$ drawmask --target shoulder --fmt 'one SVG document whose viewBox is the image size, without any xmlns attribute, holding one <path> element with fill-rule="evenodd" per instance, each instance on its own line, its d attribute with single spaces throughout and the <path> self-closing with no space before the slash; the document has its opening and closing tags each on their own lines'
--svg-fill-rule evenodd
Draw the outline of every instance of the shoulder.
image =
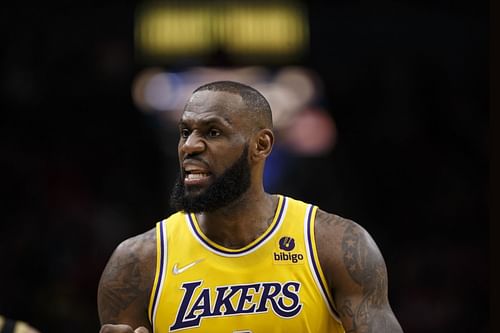
<svg viewBox="0 0 500 333">
<path fill-rule="evenodd" d="M 112 256 L 119 257 L 128 257 L 132 256 L 132 259 L 148 260 L 151 256 L 155 256 L 156 252 L 156 228 L 153 228 L 143 233 L 135 236 L 134 236 L 123 241 L 117 246 Z"/>
<path fill-rule="evenodd" d="M 353 236 L 358 237 L 364 238 L 366 237 L 371 240 L 371 237 L 367 230 L 366 230 L 360 225 L 354 221 L 350 219 L 342 217 L 338 215 L 326 212 L 318 208 L 316 215 L 315 222 L 316 228 L 320 231 L 330 236 L 341 236 L 345 234 L 353 234 Z"/>
<path fill-rule="evenodd" d="M 121 242 L 116 248 L 111 256 L 103 273 L 103 279 L 108 275 L 114 276 L 121 275 L 126 272 L 128 274 L 145 276 L 150 274 L 155 269 L 156 257 L 156 228 L 153 228 L 148 231 L 139 235 L 127 239 Z"/>
<path fill-rule="evenodd" d="M 132 309 L 140 309 L 140 312 L 146 311 L 155 273 L 156 265 L 156 232 L 154 228 L 144 233 L 127 239 L 117 246 L 110 258 L 101 276 L 98 291 L 98 303 L 101 322 L 111 322 L 117 318 L 122 318 L 122 315 L 126 314 Z"/>
<path fill-rule="evenodd" d="M 344 248 L 352 246 L 354 242 L 372 248 L 376 248 L 376 245 L 371 236 L 362 226 L 352 220 L 318 209 L 316 214 L 315 225 L 315 229 L 319 245 L 323 246 Z"/>
<path fill-rule="evenodd" d="M 367 230 L 357 223 L 349 219 L 318 209 L 316 216 L 315 227 L 316 245 L 320 262 L 331 289 L 339 283 L 338 278 L 346 273 L 355 283 L 362 284 L 368 269 L 385 269 L 385 264 L 379 249 L 374 240 Z"/>
<path fill-rule="evenodd" d="M 346 243 L 350 238 L 351 240 L 363 241 L 371 238 L 367 231 L 361 226 L 352 220 L 318 209 L 316 214 L 315 223 L 315 231 L 317 243 L 321 248 L 325 248 L 331 250 L 341 249 L 343 245 L 348 244 Z"/>
</svg>

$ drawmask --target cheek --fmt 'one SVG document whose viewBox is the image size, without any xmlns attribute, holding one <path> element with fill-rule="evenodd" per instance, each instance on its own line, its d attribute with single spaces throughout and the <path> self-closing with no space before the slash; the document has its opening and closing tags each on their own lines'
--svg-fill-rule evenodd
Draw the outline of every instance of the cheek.
<svg viewBox="0 0 500 333">
<path fill-rule="evenodd" d="M 232 164 L 228 163 L 224 160 L 215 160 L 211 165 L 211 171 L 213 174 L 213 175 L 217 177 L 222 175 L 231 165 Z"/>
<path fill-rule="evenodd" d="M 212 159 L 211 168 L 213 173 L 217 176 L 221 175 L 228 169 L 233 166 L 236 161 L 238 160 L 241 155 L 242 151 L 236 151 L 229 149 L 225 150 L 219 149 L 212 155 Z"/>
</svg>

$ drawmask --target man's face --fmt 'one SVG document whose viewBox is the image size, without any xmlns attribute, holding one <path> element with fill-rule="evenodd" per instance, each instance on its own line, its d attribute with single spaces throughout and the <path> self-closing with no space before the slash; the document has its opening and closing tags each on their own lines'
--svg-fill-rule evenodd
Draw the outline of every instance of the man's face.
<svg viewBox="0 0 500 333">
<path fill-rule="evenodd" d="M 202 188 L 197 191 L 189 191 L 190 187 L 186 186 L 183 175 L 178 178 L 174 186 L 171 197 L 171 204 L 177 210 L 196 213 L 201 212 L 210 212 L 226 206 L 241 197 L 250 186 L 250 168 L 247 157 L 248 153 L 248 146 L 246 146 L 238 160 L 220 176 L 216 177 L 213 182 L 204 189 Z"/>
<path fill-rule="evenodd" d="M 202 91 L 194 94 L 187 105 L 179 123 L 180 138 L 178 148 L 180 167 L 180 177 L 174 187 L 171 198 L 171 204 L 177 209 L 192 212 L 211 211 L 226 206 L 240 197 L 250 187 L 250 167 L 248 159 L 247 126 L 241 116 L 241 111 L 245 106 L 239 95 L 224 92 Z"/>
</svg>

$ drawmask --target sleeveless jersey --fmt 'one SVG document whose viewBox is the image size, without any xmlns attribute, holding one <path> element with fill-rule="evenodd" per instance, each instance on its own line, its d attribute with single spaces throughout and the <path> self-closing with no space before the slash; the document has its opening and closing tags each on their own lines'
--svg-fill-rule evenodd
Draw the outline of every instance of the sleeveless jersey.
<svg viewBox="0 0 500 333">
<path fill-rule="evenodd" d="M 281 195 L 273 221 L 265 232 L 253 242 L 240 249 L 230 249 L 217 244 L 202 233 L 194 214 L 179 212 L 156 224 L 157 260 L 156 273 L 149 306 L 149 315 L 154 333 L 161 333 L 182 331 L 227 333 L 314 332 L 344 333 L 343 328 L 336 314 L 332 298 L 318 260 L 314 234 L 314 221 L 317 207 Z"/>
</svg>

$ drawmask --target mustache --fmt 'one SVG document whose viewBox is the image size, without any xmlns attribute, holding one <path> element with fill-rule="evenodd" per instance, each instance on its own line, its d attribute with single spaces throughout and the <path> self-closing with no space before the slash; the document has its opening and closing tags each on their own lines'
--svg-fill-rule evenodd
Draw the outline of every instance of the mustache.
<svg viewBox="0 0 500 333">
<path fill-rule="evenodd" d="M 203 163 L 207 163 L 206 162 L 201 156 L 197 155 L 187 155 L 181 160 L 182 162 L 192 160 L 198 161 Z"/>
<path fill-rule="evenodd" d="M 180 159 L 181 165 L 181 167 L 183 163 L 188 162 L 196 161 L 202 163 L 203 165 L 208 167 L 209 165 L 207 161 L 201 157 L 197 155 L 188 155 L 181 160 Z"/>
<path fill-rule="evenodd" d="M 180 160 L 180 166 L 179 175 L 182 179 L 185 173 L 184 168 L 184 163 L 191 163 L 195 162 L 196 164 L 200 164 L 204 166 L 207 169 L 209 169 L 209 164 L 202 158 L 198 156 L 188 156 Z"/>
</svg>

